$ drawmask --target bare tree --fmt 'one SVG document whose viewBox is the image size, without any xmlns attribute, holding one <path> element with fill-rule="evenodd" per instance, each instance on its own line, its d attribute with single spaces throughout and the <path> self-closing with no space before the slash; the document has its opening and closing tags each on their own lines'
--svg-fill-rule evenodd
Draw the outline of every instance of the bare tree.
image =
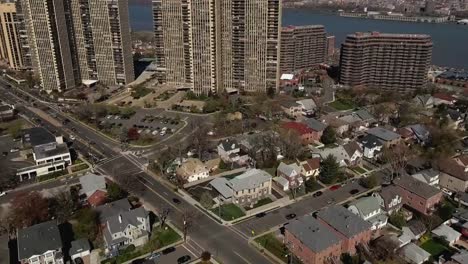
<svg viewBox="0 0 468 264">
<path fill-rule="evenodd" d="M 301 138 L 298 134 L 298 133 L 292 130 L 288 129 L 281 129 L 279 130 L 280 138 L 280 143 L 279 145 L 281 146 L 282 154 L 288 159 L 294 160 L 298 158 L 303 152 L 303 147 L 302 145 Z"/>
<path fill-rule="evenodd" d="M 169 215 L 171 211 L 171 209 L 169 208 L 163 208 L 161 212 L 159 214 L 160 223 L 160 227 L 163 228 Z"/>
<path fill-rule="evenodd" d="M 383 149 L 382 160 L 388 164 L 391 172 L 391 180 L 393 180 L 395 175 L 399 175 L 399 174 L 404 172 L 407 166 L 408 158 L 410 155 L 410 151 L 407 145 L 403 143 L 399 143 L 392 146 L 385 146 Z"/>
<path fill-rule="evenodd" d="M 184 209 L 182 214 L 183 226 L 183 237 L 185 242 L 187 237 L 189 231 L 191 231 L 198 217 L 198 213 L 196 211 L 190 210 L 186 208 L 187 209 Z"/>
</svg>

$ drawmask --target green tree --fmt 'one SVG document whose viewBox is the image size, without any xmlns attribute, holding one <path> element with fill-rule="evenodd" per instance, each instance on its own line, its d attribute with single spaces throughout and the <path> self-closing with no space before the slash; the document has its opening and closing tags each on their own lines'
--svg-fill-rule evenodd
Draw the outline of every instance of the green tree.
<svg viewBox="0 0 468 264">
<path fill-rule="evenodd" d="M 406 221 L 403 214 L 400 212 L 395 212 L 391 214 L 389 218 L 389 222 L 396 227 L 401 228 L 404 226 L 406 226 Z"/>
<path fill-rule="evenodd" d="M 334 183 L 339 178 L 341 173 L 339 165 L 335 157 L 331 155 L 329 155 L 321 162 L 319 178 L 322 182 L 328 184 Z"/>
<path fill-rule="evenodd" d="M 90 208 L 84 208 L 79 210 L 75 217 L 76 223 L 73 227 L 74 235 L 75 233 L 76 238 L 86 238 L 92 241 L 95 240 L 96 236 L 98 232 L 98 214 Z"/>
<path fill-rule="evenodd" d="M 451 218 L 456 209 L 450 202 L 446 201 L 445 201 L 438 207 L 437 212 L 437 213 L 441 219 L 445 221 Z"/>
<path fill-rule="evenodd" d="M 116 183 L 114 182 L 112 182 L 108 185 L 107 190 L 107 196 L 110 201 L 115 201 L 123 198 L 127 195 L 125 191 Z"/>
<path fill-rule="evenodd" d="M 22 131 L 23 124 L 21 120 L 16 120 L 12 122 L 8 125 L 8 126 L 7 130 L 10 135 L 14 138 L 18 138 L 21 134 L 21 129 Z"/>
<path fill-rule="evenodd" d="M 129 118 L 135 114 L 136 113 L 135 109 L 134 109 L 130 107 L 126 107 L 122 109 L 121 108 L 120 113 L 121 117 L 125 119 L 128 118 Z"/>
<path fill-rule="evenodd" d="M 213 206 L 213 198 L 210 193 L 206 191 L 207 192 L 202 193 L 201 197 L 200 198 L 200 203 L 204 208 L 209 209 Z"/>
<path fill-rule="evenodd" d="M 378 185 L 378 181 L 376 176 L 374 175 L 376 174 L 372 174 L 369 176 L 361 179 L 361 185 L 366 188 L 371 189 L 377 186 Z"/>
<path fill-rule="evenodd" d="M 334 129 L 330 126 L 329 126 L 324 129 L 326 130 L 324 130 L 320 140 L 321 140 L 322 143 L 328 145 L 328 144 L 332 144 L 336 142 L 336 133 Z"/>
</svg>

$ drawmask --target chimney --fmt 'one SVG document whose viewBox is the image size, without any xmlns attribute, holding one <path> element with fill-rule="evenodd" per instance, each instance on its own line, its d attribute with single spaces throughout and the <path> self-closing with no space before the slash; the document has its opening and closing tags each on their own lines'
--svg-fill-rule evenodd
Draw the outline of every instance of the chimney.
<svg viewBox="0 0 468 264">
<path fill-rule="evenodd" d="M 119 223 L 122 223 L 122 217 L 119 213 L 119 217 L 118 215 L 119 219 Z"/>
</svg>

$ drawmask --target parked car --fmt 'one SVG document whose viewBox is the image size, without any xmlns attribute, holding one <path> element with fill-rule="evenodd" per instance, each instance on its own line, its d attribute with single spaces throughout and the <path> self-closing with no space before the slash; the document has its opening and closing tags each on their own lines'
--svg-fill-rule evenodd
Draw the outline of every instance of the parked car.
<svg viewBox="0 0 468 264">
<path fill-rule="evenodd" d="M 11 154 L 12 153 L 17 152 L 20 150 L 17 148 L 14 148 L 10 149 Z"/>
<path fill-rule="evenodd" d="M 336 185 L 334 185 L 329 188 L 329 190 L 333 191 L 338 189 L 342 186 L 338 184 Z"/>
<path fill-rule="evenodd" d="M 163 250 L 162 249 L 162 254 L 165 255 L 169 254 L 175 251 L 176 250 L 175 247 L 171 247 L 167 248 Z"/>
<path fill-rule="evenodd" d="M 173 198 L 172 201 L 176 204 L 181 204 L 181 201 L 177 198 Z"/>
<path fill-rule="evenodd" d="M 256 213 L 256 217 L 260 218 L 265 216 L 267 214 L 265 212 L 261 212 L 257 214 Z"/>
<path fill-rule="evenodd" d="M 296 214 L 292 213 L 290 214 L 289 214 L 285 216 L 286 218 L 286 219 L 290 220 L 295 218 L 296 216 Z"/>
<path fill-rule="evenodd" d="M 324 193 L 322 191 L 318 191 L 314 193 L 313 196 L 314 197 L 318 197 L 322 195 Z"/>
<path fill-rule="evenodd" d="M 187 263 L 191 260 L 191 257 L 189 255 L 185 255 L 177 259 L 178 264 L 182 264 Z"/>
<path fill-rule="evenodd" d="M 359 190 L 357 189 L 352 189 L 349 193 L 352 195 L 359 193 Z"/>
<path fill-rule="evenodd" d="M 161 253 L 159 252 L 155 252 L 151 254 L 147 259 L 152 260 L 158 259 L 161 255 Z"/>
</svg>

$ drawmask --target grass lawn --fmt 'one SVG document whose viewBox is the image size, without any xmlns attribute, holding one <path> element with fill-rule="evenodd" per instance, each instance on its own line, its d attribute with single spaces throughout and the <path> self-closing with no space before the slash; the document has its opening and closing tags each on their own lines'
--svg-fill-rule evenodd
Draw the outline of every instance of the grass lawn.
<svg viewBox="0 0 468 264">
<path fill-rule="evenodd" d="M 421 248 L 422 248 L 428 252 L 433 256 L 438 256 L 442 253 L 448 249 L 443 245 L 437 242 L 432 239 L 430 239 L 421 244 Z"/>
<path fill-rule="evenodd" d="M 311 181 L 311 183 L 306 183 L 306 192 L 309 193 L 314 192 L 323 188 L 322 184 L 321 186 L 317 181 Z"/>
<path fill-rule="evenodd" d="M 152 231 L 152 239 L 150 240 L 157 240 L 159 244 L 159 248 L 169 245 L 176 242 L 181 239 L 181 236 L 171 228 L 170 227 L 166 225 L 164 230 L 158 227 L 156 228 Z"/>
<path fill-rule="evenodd" d="M 253 208 L 256 208 L 270 203 L 273 202 L 270 198 L 266 197 L 268 198 L 264 198 L 260 200 L 255 204 Z M 248 209 L 250 209 L 249 207 Z"/>
<path fill-rule="evenodd" d="M 366 173 L 366 169 L 365 171 L 362 167 L 355 167 L 351 169 L 359 174 L 361 174 Z"/>
<path fill-rule="evenodd" d="M 334 108 L 339 111 L 348 110 L 353 109 L 355 106 L 353 102 L 345 99 L 337 99 L 328 105 Z"/>
<path fill-rule="evenodd" d="M 90 168 L 89 167 L 87 164 L 83 163 L 78 165 L 77 165 L 71 168 L 71 171 L 74 172 L 80 171 L 83 170 Z"/>
<path fill-rule="evenodd" d="M 77 159 L 73 161 L 73 165 L 76 165 L 84 163 L 83 162 L 83 160 L 79 159 Z"/>
<path fill-rule="evenodd" d="M 288 260 L 286 256 L 288 253 L 284 246 L 282 242 L 277 239 L 272 233 L 269 233 L 255 239 L 255 242 L 259 244 L 264 248 L 285 262 Z"/>
<path fill-rule="evenodd" d="M 362 166 L 365 170 L 370 171 L 373 169 L 365 165 L 362 165 Z"/>
<path fill-rule="evenodd" d="M 219 216 L 224 220 L 229 221 L 236 219 L 245 215 L 241 208 L 233 204 L 223 204 L 225 205 L 221 205 L 221 209 L 220 211 L 218 207 L 211 209 L 212 212 Z M 218 214 L 221 213 L 221 215 Z"/>
</svg>

